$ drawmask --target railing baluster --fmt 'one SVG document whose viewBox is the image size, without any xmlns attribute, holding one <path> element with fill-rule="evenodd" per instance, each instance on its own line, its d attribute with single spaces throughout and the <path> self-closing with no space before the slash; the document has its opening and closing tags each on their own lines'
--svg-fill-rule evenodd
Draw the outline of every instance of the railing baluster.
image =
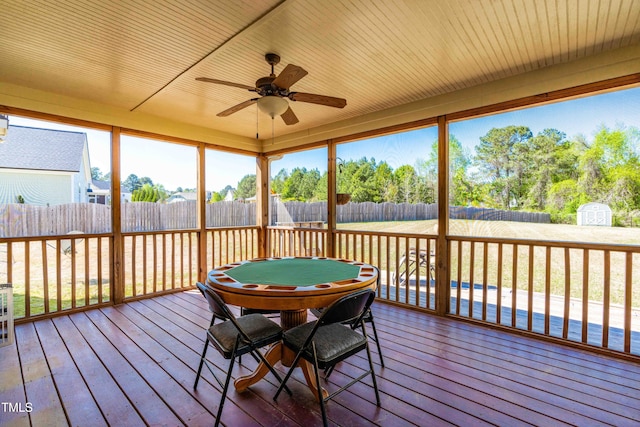
<svg viewBox="0 0 640 427">
<path fill-rule="evenodd" d="M 582 307 L 581 340 L 584 344 L 588 342 L 589 309 L 589 249 L 583 249 L 583 267 L 582 290 Z"/>
<path fill-rule="evenodd" d="M 564 252 L 565 268 L 565 280 L 564 297 L 563 320 L 563 326 L 562 335 L 563 339 L 567 339 L 569 326 L 570 304 L 571 280 L 570 251 L 570 248 L 565 248 Z"/>
<path fill-rule="evenodd" d="M 176 257 L 177 257 L 176 250 L 177 243 L 176 241 L 177 233 L 172 233 L 167 236 L 170 240 L 171 258 L 171 289 L 176 289 L 176 278 L 177 274 Z"/>
<path fill-rule="evenodd" d="M 90 254 L 89 239 L 85 238 L 84 242 L 85 244 L 84 253 L 85 265 L 84 263 L 85 277 L 85 281 L 84 279 L 85 285 L 85 306 L 90 306 L 90 288 L 89 284 L 90 280 L 90 262 L 89 264 L 90 259 L 89 254 Z"/>
<path fill-rule="evenodd" d="M 56 255 L 56 305 L 57 303 L 56 311 L 59 311 L 63 309 L 62 302 L 62 263 L 61 256 L 62 258 L 61 247 L 61 239 L 56 239 L 55 243 Z M 28 288 L 25 291 L 25 302 L 30 298 L 28 292 L 27 294 Z M 29 318 L 29 315 L 25 310 L 25 317 Z M 124 270 L 124 264 L 123 267 Z"/>
<path fill-rule="evenodd" d="M 551 247 L 547 246 L 545 256 L 545 292 L 544 299 L 545 297 L 544 326 L 544 334 L 549 336 L 550 332 L 551 304 L 551 251 L 552 251 Z"/>
<path fill-rule="evenodd" d="M 626 252 L 625 261 L 625 288 L 624 311 L 624 352 L 629 353 L 631 350 L 631 329 L 632 307 L 633 296 L 632 291 L 633 260 L 633 254 L 630 252 Z"/>
<path fill-rule="evenodd" d="M 148 242 L 146 233 L 142 237 L 142 256 L 143 260 L 142 265 L 142 286 L 144 295 L 148 294 L 147 281 L 147 269 L 148 263 L 147 250 L 147 246 Z"/>
<path fill-rule="evenodd" d="M 167 289 L 166 286 L 166 279 L 167 259 L 167 251 L 166 238 L 166 234 L 162 234 L 162 289 L 163 291 Z"/>
<path fill-rule="evenodd" d="M 502 301 L 503 261 L 503 243 L 498 243 L 497 266 L 497 276 L 496 281 L 497 291 L 496 300 L 497 298 L 496 307 L 496 324 L 500 325 L 502 320 Z"/>
<path fill-rule="evenodd" d="M 404 239 L 405 247 L 405 273 L 406 271 L 405 280 L 405 303 L 410 305 L 409 295 L 410 297 L 410 285 L 411 281 L 410 274 L 410 264 L 411 264 L 409 255 L 410 251 L 410 245 L 409 238 L 405 237 Z M 417 259 L 414 264 L 417 269 L 419 265 Z"/>
<path fill-rule="evenodd" d="M 420 257 L 420 239 L 416 237 L 415 241 L 416 263 L 416 275 L 415 298 L 415 305 L 420 307 L 420 294 L 421 296 L 420 290 L 421 286 L 420 285 L 420 261 L 419 263 Z M 429 298 L 428 291 L 426 296 L 427 300 Z"/>
<path fill-rule="evenodd" d="M 518 282 L 518 244 L 513 244 L 512 251 L 512 278 L 511 313 L 511 327 L 516 328 L 517 324 L 517 304 Z"/>
<path fill-rule="evenodd" d="M 457 273 L 456 300 L 456 310 L 455 314 L 460 315 L 461 313 L 461 307 L 462 289 L 461 291 L 462 285 L 462 250 L 463 242 L 458 240 L 458 244 Z"/>
<path fill-rule="evenodd" d="M 400 250 L 399 243 L 399 238 L 397 235 L 395 238 L 396 266 L 396 272 L 400 273 L 400 268 L 399 259 L 398 255 Z M 396 280 L 394 284 L 395 288 L 395 301 L 398 302 L 399 300 L 400 275 L 401 274 L 396 274 Z M 408 270 L 404 269 L 406 270 L 404 271 L 408 273 Z"/>
<path fill-rule="evenodd" d="M 603 310 L 602 331 L 603 329 L 602 346 L 604 348 L 609 348 L 609 329 L 610 307 L 610 274 L 611 270 L 610 261 L 610 251 L 605 249 L 604 256 L 604 275 L 603 306 Z"/>
<path fill-rule="evenodd" d="M 527 304 L 527 330 L 531 331 L 533 328 L 533 301 L 534 275 L 534 260 L 535 254 L 534 252 L 535 248 L 533 245 L 529 245 L 528 275 Z"/>
<path fill-rule="evenodd" d="M 132 282 L 132 296 L 137 296 L 137 290 L 136 275 L 137 271 L 136 252 L 136 244 L 137 236 L 133 235 L 135 236 L 131 236 L 131 260 Z"/>
<path fill-rule="evenodd" d="M 43 262 L 42 261 L 43 281 L 43 287 L 44 309 L 44 313 L 50 313 L 49 294 L 48 266 L 47 247 L 47 241 L 42 239 L 41 246 L 41 255 Z"/>
<path fill-rule="evenodd" d="M 483 266 L 482 285 L 483 289 L 482 294 L 482 320 L 487 321 L 488 291 L 488 242 L 484 242 L 483 247 Z"/>
<path fill-rule="evenodd" d="M 98 236 L 96 244 L 97 250 L 96 256 L 97 272 L 97 303 L 100 304 L 103 302 L 103 286 L 102 282 L 103 278 L 102 273 L 102 238 Z"/>
<path fill-rule="evenodd" d="M 475 255 L 475 242 L 471 242 L 469 261 L 469 285 L 468 290 L 469 288 L 468 305 L 468 317 L 473 318 L 474 316 L 474 285 L 475 279 L 474 274 L 475 260 L 476 262 Z"/>
<path fill-rule="evenodd" d="M 76 309 L 76 287 L 77 283 L 76 282 L 77 278 L 76 276 L 77 272 L 76 255 L 76 240 L 72 238 L 70 241 L 71 243 L 71 254 L 70 252 L 71 258 L 71 307 Z"/>
<path fill-rule="evenodd" d="M 152 240 L 153 262 L 154 266 L 153 271 L 153 291 L 155 294 L 158 290 L 158 242 L 158 236 L 154 235 Z"/>
</svg>

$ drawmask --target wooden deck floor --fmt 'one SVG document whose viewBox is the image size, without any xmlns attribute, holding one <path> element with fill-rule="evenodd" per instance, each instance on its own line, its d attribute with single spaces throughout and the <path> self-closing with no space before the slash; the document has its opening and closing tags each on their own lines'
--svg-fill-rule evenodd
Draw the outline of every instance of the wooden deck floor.
<svg viewBox="0 0 640 427">
<path fill-rule="evenodd" d="M 382 404 L 381 408 L 376 408 L 373 390 L 369 383 L 356 385 L 327 404 L 331 423 L 353 426 L 454 425 L 466 426 L 571 425 L 590 426 L 603 425 L 628 426 L 640 424 L 640 365 L 413 311 L 376 302 L 374 312 L 383 347 L 386 367 L 382 369 L 374 353 Z M 211 319 L 204 300 L 198 292 L 190 291 L 16 326 L 16 344 L 0 349 L 0 426 L 63 426 L 212 425 L 220 397 L 219 387 L 207 371 L 196 392 L 191 389 L 203 343 L 204 328 Z M 275 381 L 270 375 L 243 394 L 231 390 L 221 419 L 228 426 L 321 426 L 319 409 L 298 371 L 290 384 L 294 396 L 283 394 L 274 404 Z M 326 386 L 329 390 L 359 373 L 366 360 L 360 356 L 340 365 Z M 250 371 L 256 364 L 246 356 L 234 376 Z M 208 356 L 223 372 L 228 363 L 213 350 Z"/>
</svg>

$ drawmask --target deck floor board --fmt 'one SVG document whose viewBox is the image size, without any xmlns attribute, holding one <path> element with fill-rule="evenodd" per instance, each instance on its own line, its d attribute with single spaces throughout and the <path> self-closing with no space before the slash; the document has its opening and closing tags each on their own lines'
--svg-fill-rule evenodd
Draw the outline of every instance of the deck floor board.
<svg viewBox="0 0 640 427">
<path fill-rule="evenodd" d="M 385 363 L 382 369 L 374 342 L 370 344 L 381 396 L 381 408 L 377 407 L 370 377 L 357 384 L 327 403 L 328 416 L 332 425 L 383 426 L 427 425 L 510 425 L 603 425 L 628 426 L 640 424 L 640 364 L 518 335 L 379 302 L 373 308 Z M 196 291 L 186 291 L 16 326 L 16 343 L 0 348 L 0 401 L 32 406 L 31 412 L 15 412 L 16 406 L 0 408 L 0 425 L 16 426 L 87 425 L 213 425 L 220 398 L 220 387 L 206 369 L 196 392 L 192 387 L 204 341 L 204 330 L 211 318 L 205 299 Z M 224 426 L 314 426 L 323 424 L 319 407 L 306 386 L 302 374 L 296 370 L 289 384 L 294 396 L 283 393 L 275 403 L 272 398 L 278 384 L 270 374 L 242 394 L 231 388 L 221 419 Z M 368 363 L 362 353 L 340 364 L 325 385 L 329 391 L 357 376 Z M 207 356 L 218 376 L 224 378 L 228 362 L 211 348 Z M 257 364 L 247 355 L 234 368 L 234 377 L 250 372 Z M 277 364 L 276 369 L 284 375 L 287 369 Z"/>
</svg>

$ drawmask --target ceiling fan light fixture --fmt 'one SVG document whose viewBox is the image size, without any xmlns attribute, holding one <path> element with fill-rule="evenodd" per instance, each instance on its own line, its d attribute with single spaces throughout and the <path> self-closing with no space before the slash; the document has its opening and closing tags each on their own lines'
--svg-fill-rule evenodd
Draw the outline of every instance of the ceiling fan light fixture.
<svg viewBox="0 0 640 427">
<path fill-rule="evenodd" d="M 262 97 L 258 99 L 257 103 L 259 109 L 271 117 L 272 119 L 284 113 L 289 107 L 288 103 L 285 99 L 278 96 L 272 95 L 268 95 Z"/>
</svg>

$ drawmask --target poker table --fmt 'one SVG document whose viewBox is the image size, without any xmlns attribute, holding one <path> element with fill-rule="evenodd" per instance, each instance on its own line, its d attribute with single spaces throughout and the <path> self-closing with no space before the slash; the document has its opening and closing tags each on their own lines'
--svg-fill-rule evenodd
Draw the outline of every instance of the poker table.
<svg viewBox="0 0 640 427">
<path fill-rule="evenodd" d="M 369 288 L 375 289 L 378 276 L 377 269 L 369 264 L 351 260 L 320 257 L 276 257 L 272 258 L 260 258 L 223 265 L 209 272 L 208 282 L 227 304 L 250 308 L 268 310 L 280 310 L 282 328 L 288 329 L 307 322 L 307 309 L 325 307 L 341 297 L 360 289 Z M 294 356 L 281 344 L 275 344 L 264 357 L 273 364 L 279 361 L 286 366 L 290 366 Z M 236 390 L 242 391 L 262 378 L 269 370 L 261 363 L 253 374 L 236 379 L 235 384 Z M 302 359 L 300 365 L 310 388 L 317 395 L 318 391 L 312 369 Z"/>
</svg>

